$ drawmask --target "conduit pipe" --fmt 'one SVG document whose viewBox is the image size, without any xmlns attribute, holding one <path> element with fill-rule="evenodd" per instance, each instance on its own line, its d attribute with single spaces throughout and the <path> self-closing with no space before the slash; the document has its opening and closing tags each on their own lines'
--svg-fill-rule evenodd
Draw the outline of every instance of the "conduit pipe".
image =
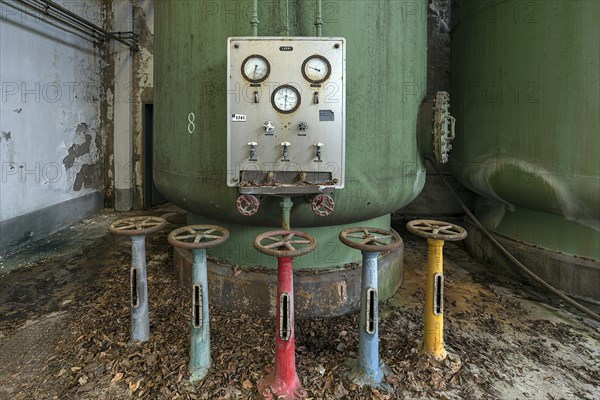
<svg viewBox="0 0 600 400">
<path fill-rule="evenodd" d="M 258 27 L 260 22 L 258 18 L 258 0 L 253 0 L 252 5 L 251 23 L 252 33 L 253 36 L 258 36 Z"/>
<path fill-rule="evenodd" d="M 316 0 L 316 13 L 315 18 L 316 36 L 321 38 L 322 34 L 323 23 L 322 14 L 322 0 Z"/>
<path fill-rule="evenodd" d="M 135 51 L 139 51 L 136 35 L 132 32 L 116 32 L 118 33 L 109 32 L 54 2 L 49 0 L 15 0 L 15 3 L 21 4 L 29 9 L 54 20 L 96 40 L 114 40 L 123 44 Z M 10 2 L 6 2 L 6 4 L 16 9 L 15 5 Z"/>
</svg>

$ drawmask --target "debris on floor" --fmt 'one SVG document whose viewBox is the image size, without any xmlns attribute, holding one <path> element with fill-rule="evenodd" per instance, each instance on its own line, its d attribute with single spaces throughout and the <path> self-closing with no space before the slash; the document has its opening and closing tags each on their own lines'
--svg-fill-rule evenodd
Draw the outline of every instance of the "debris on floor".
<svg viewBox="0 0 600 400">
<path fill-rule="evenodd" d="M 26 266 L 0 276 L 0 399 L 243 399 L 258 398 L 257 384 L 274 358 L 274 321 L 211 307 L 211 332 L 213 367 L 207 378 L 195 386 L 188 384 L 188 370 L 190 297 L 176 282 L 171 248 L 166 238 L 169 231 L 181 225 L 184 221 L 172 212 L 168 229 L 147 238 L 148 279 L 151 327 L 150 341 L 144 344 L 129 345 L 129 280 L 130 242 L 107 233 L 94 236 L 81 251 L 66 255 L 58 251 L 51 251 Z M 356 357 L 358 346 L 358 314 L 328 319 L 296 320 L 297 370 L 303 385 L 311 399 L 596 399 L 600 384 L 600 327 L 551 302 L 540 302 L 543 296 L 530 287 L 508 278 L 495 276 L 491 267 L 470 258 L 460 245 L 448 244 L 445 249 L 445 337 L 447 348 L 457 355 L 441 363 L 423 357 L 417 349 L 422 336 L 426 245 L 423 241 L 405 236 L 405 277 L 403 286 L 393 298 L 380 305 L 380 357 L 394 374 L 387 382 L 394 388 L 393 394 L 356 386 L 343 378 L 346 357 Z M 100 213 L 94 223 L 107 225 L 115 219 L 131 215 Z M 166 209 L 152 214 L 165 217 Z"/>
</svg>

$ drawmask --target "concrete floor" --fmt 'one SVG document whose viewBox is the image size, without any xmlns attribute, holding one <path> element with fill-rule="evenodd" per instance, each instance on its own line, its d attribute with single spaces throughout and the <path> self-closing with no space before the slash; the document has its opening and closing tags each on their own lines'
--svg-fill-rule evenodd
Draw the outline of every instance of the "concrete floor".
<svg viewBox="0 0 600 400">
<path fill-rule="evenodd" d="M 235 316 L 213 308 L 211 312 L 214 368 L 208 378 L 196 387 L 187 384 L 189 296 L 177 286 L 172 265 L 172 252 L 166 240 L 167 232 L 185 222 L 185 216 L 172 205 L 151 210 L 151 214 L 168 218 L 171 225 L 148 239 L 148 259 L 152 338 L 146 345 L 127 345 L 129 332 L 128 289 L 129 240 L 108 235 L 105 228 L 112 220 L 136 214 L 103 212 L 29 249 L 0 262 L 0 399 L 119 399 L 142 398 L 236 399 L 257 398 L 256 384 L 272 360 L 274 320 L 242 314 Z M 600 325 L 562 306 L 557 300 L 495 268 L 472 259 L 458 243 L 445 245 L 445 309 L 447 346 L 460 357 L 460 362 L 436 363 L 419 355 L 416 350 L 421 335 L 426 254 L 425 241 L 403 232 L 406 245 L 404 285 L 392 299 L 381 305 L 381 357 L 396 375 L 389 380 L 395 392 L 389 394 L 357 387 L 344 379 L 343 359 L 355 354 L 357 346 L 356 314 L 327 320 L 297 320 L 297 353 L 298 373 L 311 398 L 316 399 L 430 399 L 597 399 L 600 386 Z"/>
</svg>

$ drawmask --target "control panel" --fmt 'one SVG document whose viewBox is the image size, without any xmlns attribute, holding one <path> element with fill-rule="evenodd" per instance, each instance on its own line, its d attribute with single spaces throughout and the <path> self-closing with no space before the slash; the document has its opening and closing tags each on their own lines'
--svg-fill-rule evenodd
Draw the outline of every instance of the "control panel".
<svg viewBox="0 0 600 400">
<path fill-rule="evenodd" d="M 228 40 L 227 118 L 228 122 L 227 137 L 228 148 L 227 159 L 228 169 L 227 186 L 238 187 L 241 193 L 286 195 L 320 193 L 344 188 L 345 148 L 345 102 L 346 98 L 345 77 L 346 46 L 344 38 L 266 37 L 235 37 Z"/>
</svg>

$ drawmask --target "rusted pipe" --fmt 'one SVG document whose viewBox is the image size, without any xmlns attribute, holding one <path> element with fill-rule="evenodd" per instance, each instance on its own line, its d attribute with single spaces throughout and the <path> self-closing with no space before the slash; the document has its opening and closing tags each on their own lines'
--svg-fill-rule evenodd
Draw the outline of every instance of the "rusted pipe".
<svg viewBox="0 0 600 400">
<path fill-rule="evenodd" d="M 293 206 L 294 203 L 292 201 L 290 197 L 284 197 L 280 205 L 282 208 L 282 229 L 285 230 L 290 230 L 291 228 L 291 224 L 290 220 L 291 210 Z"/>
</svg>

